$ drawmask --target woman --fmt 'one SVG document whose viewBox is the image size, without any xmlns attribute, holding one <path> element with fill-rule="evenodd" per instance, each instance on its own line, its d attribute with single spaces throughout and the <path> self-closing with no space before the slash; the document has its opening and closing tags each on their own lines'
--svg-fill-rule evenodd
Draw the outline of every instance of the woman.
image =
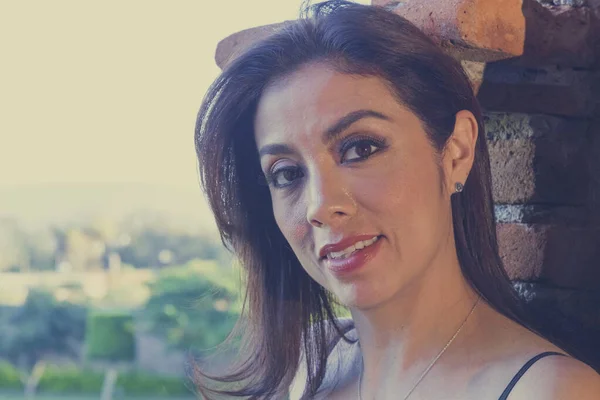
<svg viewBox="0 0 600 400">
<path fill-rule="evenodd" d="M 219 382 L 237 382 L 238 388 L 216 393 L 259 399 L 284 398 L 290 389 L 291 398 L 366 399 L 600 399 L 600 379 L 593 370 L 538 334 L 524 312 L 503 269 L 496 242 L 489 163 L 480 108 L 459 63 L 441 52 L 426 36 L 404 19 L 381 8 L 336 1 L 313 6 L 312 12 L 248 50 L 229 65 L 209 90 L 199 114 L 196 135 L 202 180 L 224 241 L 236 253 L 247 272 L 247 323 L 242 327 L 244 358 L 227 377 L 212 377 Z M 336 301 L 351 309 L 352 321 L 334 318 Z M 212 391 L 202 382 L 199 389 L 208 396 Z"/>
</svg>

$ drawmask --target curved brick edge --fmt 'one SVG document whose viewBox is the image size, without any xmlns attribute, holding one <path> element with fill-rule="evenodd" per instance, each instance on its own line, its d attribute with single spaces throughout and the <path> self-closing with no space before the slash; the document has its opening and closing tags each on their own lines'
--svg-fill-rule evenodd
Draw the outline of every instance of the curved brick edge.
<svg viewBox="0 0 600 400">
<path fill-rule="evenodd" d="M 591 67 L 600 65 L 600 5 L 598 1 L 589 1 L 584 4 L 560 5 L 544 0 L 450 0 L 442 1 L 420 0 L 373 0 L 371 4 L 385 7 L 410 20 L 452 52 L 462 59 L 487 62 L 509 57 L 518 57 L 519 62 L 528 65 L 555 64 L 584 67 Z"/>
<path fill-rule="evenodd" d="M 444 1 L 416 0 L 395 1 L 373 0 L 372 5 L 384 6 L 414 23 L 418 27 L 429 36 L 451 52 L 456 53 L 459 58 L 477 61 L 490 61 L 523 55 L 525 40 L 525 19 L 521 9 L 521 0 L 448 0 Z"/>
<path fill-rule="evenodd" d="M 484 116 L 486 135 L 491 162 L 494 199 L 497 204 L 515 204 L 532 203 L 559 206 L 583 206 L 589 203 L 596 192 L 600 193 L 600 181 L 596 182 L 590 180 L 595 167 L 588 162 L 600 154 L 600 148 L 596 149 L 592 141 L 592 125 L 588 119 L 570 119 L 544 115 L 513 113 L 504 113 L 486 112 Z"/>
<path fill-rule="evenodd" d="M 410 0 L 394 9 L 395 12 L 411 21 L 440 44 L 451 54 L 459 59 L 486 62 L 499 60 L 522 55 L 525 39 L 524 34 L 524 18 L 517 4 L 522 0 L 502 0 L 502 6 L 496 5 L 497 0 L 450 0 L 443 2 L 431 2 L 431 0 Z M 255 42 L 270 35 L 287 22 L 247 29 L 233 34 L 224 39 L 218 44 L 215 57 L 218 67 L 223 68 L 228 61 Z M 499 28 L 495 30 L 489 30 L 490 23 Z M 492 6 L 487 5 L 491 2 Z"/>
<path fill-rule="evenodd" d="M 215 56 L 215 62 L 221 69 L 238 54 L 248 48 L 254 43 L 267 37 L 274 33 L 286 24 L 286 22 L 279 23 L 252 28 L 247 29 L 233 34 L 221 40 L 217 45 Z"/>
<path fill-rule="evenodd" d="M 543 65 L 556 64 L 581 67 L 592 67 L 600 65 L 600 5 L 593 3 L 588 6 L 557 6 L 532 0 L 448 0 L 444 1 L 416 0 L 393 1 L 389 0 L 373 0 L 374 5 L 384 6 L 414 23 L 458 59 L 481 62 L 490 62 L 510 58 L 526 65 Z M 229 36 L 218 44 L 215 57 L 217 64 L 221 68 L 240 51 L 272 33 L 286 23 L 281 23 L 247 29 Z"/>
<path fill-rule="evenodd" d="M 560 224 L 544 224 L 500 223 L 497 227 L 498 238 L 501 256 L 510 279 L 527 281 L 540 280 L 552 283 L 558 286 L 574 288 L 596 288 L 600 277 L 600 270 L 589 266 L 598 264 L 596 260 L 600 259 L 600 227 L 586 227 L 568 226 Z"/>
</svg>

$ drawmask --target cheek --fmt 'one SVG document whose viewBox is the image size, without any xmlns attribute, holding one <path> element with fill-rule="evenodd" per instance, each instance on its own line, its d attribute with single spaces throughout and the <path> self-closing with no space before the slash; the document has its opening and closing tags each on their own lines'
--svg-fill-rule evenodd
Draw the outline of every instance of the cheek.
<svg viewBox="0 0 600 400">
<path fill-rule="evenodd" d="M 383 224 L 382 228 L 402 242 L 420 242 L 432 234 L 431 230 L 438 225 L 442 203 L 441 204 L 440 178 L 437 166 L 433 161 L 425 163 L 422 159 L 403 157 L 403 161 L 395 161 L 391 159 L 385 163 L 386 167 L 380 171 L 378 179 L 363 179 L 354 187 L 353 192 L 357 194 L 357 199 L 367 210 L 368 216 Z"/>
<path fill-rule="evenodd" d="M 306 241 L 309 233 L 309 227 L 303 214 L 302 215 L 301 207 L 287 204 L 283 202 L 275 200 L 273 203 L 273 208 L 276 222 L 280 230 L 288 242 L 296 253 Z"/>
<path fill-rule="evenodd" d="M 328 288 L 327 280 L 315 265 L 313 256 L 314 251 L 314 243 L 312 239 L 312 231 L 311 226 L 308 222 L 303 207 L 299 204 L 279 204 L 275 200 L 274 207 L 275 218 L 279 228 L 291 247 L 299 262 L 310 277 L 324 287 Z"/>
<path fill-rule="evenodd" d="M 384 157 L 379 164 L 380 167 L 366 175 L 355 181 L 352 190 L 357 199 L 360 199 L 362 204 L 369 204 L 369 208 L 375 210 L 379 213 L 391 214 L 406 211 L 406 203 L 411 200 L 411 193 L 414 193 L 415 178 L 413 174 L 413 169 L 410 164 L 404 157 L 397 157 L 403 159 L 401 161 L 392 157 Z"/>
</svg>

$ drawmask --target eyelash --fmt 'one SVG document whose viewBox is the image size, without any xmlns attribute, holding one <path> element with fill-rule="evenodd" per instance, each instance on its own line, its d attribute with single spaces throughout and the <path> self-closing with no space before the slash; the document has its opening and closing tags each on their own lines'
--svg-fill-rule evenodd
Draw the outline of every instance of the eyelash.
<svg viewBox="0 0 600 400">
<path fill-rule="evenodd" d="M 340 146 L 339 150 L 341 163 L 351 163 L 363 161 L 387 147 L 386 141 L 382 139 L 376 138 L 366 135 L 360 135 L 351 137 L 344 141 Z M 368 156 L 357 158 L 359 159 L 344 161 L 344 155 L 351 149 L 359 144 L 363 144 L 363 143 L 367 144 L 376 148 Z"/>
<path fill-rule="evenodd" d="M 295 184 L 294 183 L 299 179 L 297 178 L 285 184 L 280 184 L 276 181 L 279 176 L 287 171 L 292 171 L 300 174 L 299 178 L 305 175 L 304 174 L 301 168 L 297 166 L 285 166 L 270 172 L 266 177 L 268 184 L 273 187 L 279 189 L 288 187 Z"/>
<path fill-rule="evenodd" d="M 387 147 L 386 141 L 378 138 L 371 137 L 371 136 L 362 135 L 360 136 L 354 136 L 342 142 L 339 147 L 340 159 L 340 163 L 344 164 L 348 164 L 363 161 L 369 158 Z M 278 189 L 290 187 L 296 183 L 304 174 L 301 167 L 295 166 L 286 166 L 275 170 L 271 170 L 266 177 L 268 185 Z M 367 156 L 345 161 L 344 158 L 345 154 L 351 149 L 356 146 L 364 143 L 376 148 Z M 288 183 L 280 184 L 277 182 L 277 178 L 287 171 L 292 171 L 300 175 Z"/>
</svg>

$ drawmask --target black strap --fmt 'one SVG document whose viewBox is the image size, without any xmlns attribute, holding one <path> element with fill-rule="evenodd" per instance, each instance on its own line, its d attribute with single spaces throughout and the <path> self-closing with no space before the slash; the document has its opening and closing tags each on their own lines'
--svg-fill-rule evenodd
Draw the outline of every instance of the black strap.
<svg viewBox="0 0 600 400">
<path fill-rule="evenodd" d="M 508 396 L 517 383 L 520 379 L 534 363 L 541 359 L 545 357 L 554 355 L 565 356 L 565 354 L 554 352 L 548 351 L 550 352 L 544 352 L 535 356 L 528 361 L 517 373 L 510 382 L 498 400 L 507 400 Z"/>
</svg>

